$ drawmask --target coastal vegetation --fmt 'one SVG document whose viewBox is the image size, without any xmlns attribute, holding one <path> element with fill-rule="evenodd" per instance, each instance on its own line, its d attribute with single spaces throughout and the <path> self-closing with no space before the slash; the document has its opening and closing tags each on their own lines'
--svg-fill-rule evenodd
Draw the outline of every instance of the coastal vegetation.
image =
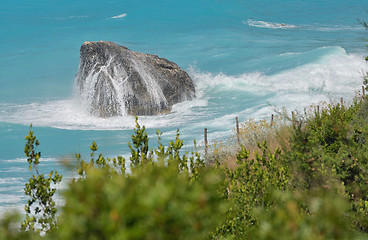
<svg viewBox="0 0 368 240">
<path fill-rule="evenodd" d="M 235 134 L 226 143 L 216 142 L 205 157 L 197 147 L 192 153 L 182 152 L 183 143 L 178 132 L 175 139 L 166 146 L 161 143 L 161 133 L 157 132 L 158 148 L 149 148 L 149 140 L 144 127 L 139 125 L 137 117 L 135 131 L 130 144 L 130 166 L 126 168 L 126 160 L 121 156 L 111 159 L 99 154 L 96 142 L 91 143 L 89 160 L 77 153 L 76 162 L 77 177 L 68 183 L 68 187 L 61 193 L 66 202 L 57 210 L 53 201 L 55 190 L 54 184 L 59 183 L 63 177 L 55 171 L 43 175 L 37 165 L 42 159 L 36 147 L 40 144 L 31 129 L 26 138 L 25 153 L 28 160 L 30 171 L 34 171 L 34 175 L 26 184 L 25 193 L 29 198 L 21 229 L 17 226 L 18 216 L 10 215 L 2 218 L 1 223 L 0 239 L 233 239 L 366 239 L 368 235 L 368 126 L 366 122 L 368 115 L 368 101 L 360 94 L 349 107 L 340 103 L 309 107 L 303 114 L 295 114 L 291 117 L 284 113 L 274 120 L 272 127 L 268 121 L 250 121 L 242 123 L 239 140 Z"/>
</svg>

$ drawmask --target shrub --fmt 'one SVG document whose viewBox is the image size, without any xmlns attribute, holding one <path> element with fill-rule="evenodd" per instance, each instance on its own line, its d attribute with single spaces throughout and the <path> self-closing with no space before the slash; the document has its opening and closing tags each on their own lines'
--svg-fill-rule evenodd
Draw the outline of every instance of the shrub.
<svg viewBox="0 0 368 240">
<path fill-rule="evenodd" d="M 30 198 L 25 206 L 26 218 L 21 225 L 21 229 L 27 231 L 46 232 L 57 228 L 57 222 L 56 218 L 57 210 L 53 197 L 57 188 L 51 187 L 51 183 L 55 184 L 60 183 L 62 179 L 62 175 L 59 175 L 57 171 L 51 171 L 47 176 L 39 173 L 38 166 L 41 155 L 41 152 L 35 152 L 35 148 L 40 144 L 33 133 L 32 124 L 29 133 L 25 138 L 27 141 L 24 151 L 29 165 L 29 170 L 34 173 L 30 179 L 29 177 L 29 182 L 25 184 L 25 195 L 29 196 Z"/>
<path fill-rule="evenodd" d="M 161 166 L 154 164 L 140 168 L 131 175 L 126 176 L 118 175 L 110 178 L 103 170 L 94 170 L 90 172 L 87 178 L 82 181 L 71 184 L 65 194 L 66 201 L 60 221 L 59 239 L 205 239 L 218 225 L 226 210 L 226 205 L 218 193 L 221 180 L 220 175 L 212 171 L 205 171 L 199 180 L 191 181 L 187 174 L 180 173 L 173 167 Z"/>
<path fill-rule="evenodd" d="M 258 220 L 257 226 L 250 234 L 249 239 L 266 239 L 270 240 L 275 239 L 282 239 L 315 240 L 319 239 L 323 240 L 332 239 L 336 240 L 355 239 L 360 239 L 356 232 L 352 231 L 349 220 L 346 216 L 346 212 L 348 208 L 348 203 L 342 196 L 331 191 L 324 191 L 316 188 L 315 190 L 306 192 L 294 191 L 296 192 L 286 192 L 274 191 L 271 196 L 277 204 L 269 209 L 259 208 L 255 209 L 255 215 Z"/>
<path fill-rule="evenodd" d="M 316 111 L 301 125 L 296 126 L 293 138 L 291 140 L 291 150 L 282 156 L 287 161 L 288 161 L 293 171 L 291 183 L 295 189 L 311 189 L 317 187 L 329 188 L 337 182 L 341 182 L 344 186 L 344 190 L 349 197 L 351 205 L 350 211 L 356 215 L 354 222 L 359 229 L 368 229 L 368 225 L 364 220 L 365 210 L 359 213 L 356 209 L 366 209 L 358 206 L 363 205 L 368 199 L 368 149 L 366 143 L 368 135 L 366 119 L 367 115 L 367 102 L 356 99 L 351 106 L 329 105 L 320 112 Z"/>
<path fill-rule="evenodd" d="M 231 204 L 226 221 L 218 230 L 214 236 L 218 235 L 230 237 L 237 239 L 245 239 L 252 228 L 253 228 L 257 221 L 252 212 L 255 207 L 267 208 L 273 205 L 273 201 L 269 197 L 269 191 L 272 189 L 286 190 L 288 184 L 289 176 L 288 168 L 282 164 L 279 158 L 281 153 L 278 148 L 272 153 L 268 148 L 266 142 L 262 144 L 258 144 L 261 154 L 255 153 L 255 158 L 249 158 L 249 152 L 242 146 L 240 151 L 237 156 L 237 166 L 232 168 L 223 167 L 226 174 L 227 184 L 227 191 L 225 195 Z"/>
</svg>

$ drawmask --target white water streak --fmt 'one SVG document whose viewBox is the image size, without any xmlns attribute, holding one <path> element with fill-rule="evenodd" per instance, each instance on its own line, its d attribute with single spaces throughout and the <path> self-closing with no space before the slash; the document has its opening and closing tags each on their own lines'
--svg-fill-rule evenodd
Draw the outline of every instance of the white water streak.
<svg viewBox="0 0 368 240">
<path fill-rule="evenodd" d="M 122 14 L 108 18 L 110 19 L 114 19 L 123 18 L 127 16 L 127 15 L 128 14 L 124 13 Z"/>
<path fill-rule="evenodd" d="M 243 24 L 247 24 L 250 26 L 263 28 L 278 29 L 291 29 L 298 28 L 298 26 L 290 24 L 282 23 L 269 22 L 263 21 L 259 21 L 248 19 L 247 21 L 243 21 Z"/>
<path fill-rule="evenodd" d="M 283 23 L 271 22 L 264 21 L 262 20 L 257 20 L 249 19 L 245 21 L 242 21 L 242 23 L 252 27 L 264 28 L 269 29 L 301 29 L 311 31 L 326 32 L 347 31 L 352 31 L 361 30 L 361 26 L 355 26 L 355 27 L 344 25 L 334 25 L 312 24 L 306 24 L 296 25 Z"/>
<path fill-rule="evenodd" d="M 134 65 L 135 70 L 136 70 L 143 80 L 147 89 L 151 96 L 151 100 L 154 102 L 159 109 L 160 111 L 160 107 L 162 102 L 167 106 L 168 104 L 167 100 L 163 93 L 161 88 L 155 80 L 151 73 L 149 71 L 144 65 L 139 62 L 136 62 L 133 58 L 132 61 Z"/>
</svg>

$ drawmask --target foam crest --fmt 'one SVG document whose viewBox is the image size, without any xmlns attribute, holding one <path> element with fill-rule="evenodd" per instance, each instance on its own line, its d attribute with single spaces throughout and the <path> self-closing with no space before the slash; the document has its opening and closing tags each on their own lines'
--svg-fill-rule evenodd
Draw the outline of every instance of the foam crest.
<svg viewBox="0 0 368 240">
<path fill-rule="evenodd" d="M 47 19 L 53 19 L 61 21 L 67 20 L 78 19 L 82 19 L 87 18 L 89 17 L 85 15 L 77 16 L 71 15 L 73 16 L 57 17 L 44 17 Z"/>
<path fill-rule="evenodd" d="M 283 91 L 314 92 L 332 93 L 336 94 L 347 95 L 351 94 L 361 86 L 363 73 L 368 70 L 368 69 L 363 57 L 351 54 L 349 56 L 342 48 L 336 48 L 336 51 L 330 55 L 324 56 L 316 63 L 312 63 L 271 76 L 265 78 L 269 89 L 276 92 Z"/>
<path fill-rule="evenodd" d="M 259 83 L 261 78 L 265 78 L 263 74 L 259 72 L 249 73 L 243 74 L 239 76 L 231 76 L 221 73 L 214 75 L 210 73 L 203 73 L 193 68 L 189 69 L 189 73 L 195 82 L 197 90 L 197 94 L 200 98 L 203 97 L 210 92 L 215 91 L 213 92 L 232 91 L 247 91 L 250 86 L 256 88 Z"/>
<path fill-rule="evenodd" d="M 245 95 L 250 95 L 258 99 L 260 105 L 250 106 L 246 106 L 247 110 L 236 112 L 237 115 L 246 115 L 250 118 L 261 118 L 273 112 L 275 107 L 286 107 L 292 110 L 302 108 L 309 105 L 323 101 L 329 102 L 335 99 L 342 97 L 347 100 L 352 99 L 355 92 L 361 89 L 363 78 L 363 73 L 368 71 L 368 67 L 363 56 L 352 54 L 347 54 L 345 50 L 339 47 L 327 47 L 304 53 L 294 53 L 300 57 L 309 57 L 309 55 L 314 55 L 315 62 L 306 64 L 271 75 L 266 75 L 262 73 L 247 73 L 237 76 L 229 76 L 222 73 L 215 75 L 208 73 L 202 73 L 192 69 L 191 73 L 194 77 L 197 83 L 197 88 L 203 98 L 211 98 L 221 92 L 223 96 L 231 94 L 236 100 L 236 93 L 241 92 Z M 315 55 L 323 52 L 322 56 L 316 57 Z M 262 105 L 262 101 L 268 104 Z"/>
<path fill-rule="evenodd" d="M 8 194 L 0 194 L 0 199 L 2 199 L 1 204 L 1 205 L 6 204 L 14 204 L 14 205 L 19 203 L 21 199 L 21 197 L 17 195 L 13 194 L 12 195 Z"/>
<path fill-rule="evenodd" d="M 27 158 L 16 158 L 14 159 L 9 159 L 1 160 L 0 158 L 0 161 L 12 163 L 25 163 L 27 162 Z M 55 158 L 46 157 L 42 157 L 42 162 L 54 162 L 58 160 Z"/>
<path fill-rule="evenodd" d="M 262 28 L 277 29 L 292 29 L 299 28 L 298 26 L 290 24 L 280 23 L 272 22 L 260 21 L 249 19 L 247 21 L 243 21 L 243 24 L 248 24 L 249 26 Z"/>
<path fill-rule="evenodd" d="M 122 14 L 110 17 L 109 19 L 117 19 L 126 17 L 128 15 L 125 13 Z"/>
<path fill-rule="evenodd" d="M 347 54 L 343 48 L 339 47 L 323 47 L 317 50 L 324 54 L 318 57 L 316 49 L 306 53 L 287 53 L 287 55 L 297 55 L 303 57 L 310 58 L 313 54 L 314 62 L 300 66 L 271 75 L 266 75 L 260 72 L 246 73 L 236 76 L 230 76 L 222 73 L 215 75 L 208 73 L 202 73 L 191 68 L 190 72 L 196 83 L 199 91 L 204 92 L 212 90 L 221 91 L 253 91 L 262 89 L 273 92 L 282 90 L 305 91 L 319 91 L 343 93 L 354 91 L 362 82 L 363 73 L 367 71 L 368 67 L 363 56 L 352 54 Z M 299 57 L 293 61 L 304 61 Z M 348 85 L 352 88 L 345 89 Z"/>
<path fill-rule="evenodd" d="M 273 22 L 269 22 L 261 20 L 257 20 L 249 19 L 247 21 L 243 20 L 242 23 L 249 26 L 254 27 L 270 29 L 300 29 L 310 31 L 326 32 L 347 31 L 355 31 L 362 30 L 361 26 L 339 25 L 334 25 L 312 24 L 305 24 L 297 25 L 282 23 Z"/>
<path fill-rule="evenodd" d="M 18 173 L 24 171 L 24 168 L 18 167 L 11 166 L 13 167 L 5 168 L 4 170 L 4 168 L 0 170 L 0 173 Z"/>
<path fill-rule="evenodd" d="M 16 184 L 23 183 L 24 179 L 23 181 L 23 178 L 17 177 L 9 177 L 7 178 L 1 178 L 0 180 L 0 184 L 7 184 L 5 185 L 12 184 Z"/>
<path fill-rule="evenodd" d="M 362 30 L 361 26 L 337 25 L 307 25 L 304 27 L 308 30 L 311 30 L 323 32 L 329 32 L 346 31 L 358 31 Z"/>
</svg>

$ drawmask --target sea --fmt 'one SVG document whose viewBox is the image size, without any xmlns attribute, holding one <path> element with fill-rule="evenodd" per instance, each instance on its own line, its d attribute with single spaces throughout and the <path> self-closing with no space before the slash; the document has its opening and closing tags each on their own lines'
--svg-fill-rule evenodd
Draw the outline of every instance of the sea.
<svg viewBox="0 0 368 240">
<path fill-rule="evenodd" d="M 80 0 L 16 0 L 8 1 L 2 0 L 0 11 L 0 215 L 18 210 L 22 212 L 27 199 L 24 193 L 24 185 L 31 175 L 24 153 L 25 138 L 31 127 L 41 144 L 36 149 L 41 152 L 39 171 L 45 174 L 55 169 L 64 175 L 64 182 L 58 189 L 63 189 L 75 173 L 64 166 L 63 162 L 75 163 L 75 153 L 81 153 L 83 158 L 88 160 L 92 141 L 96 141 L 99 148 L 98 152 L 110 157 L 121 155 L 126 157 L 129 164 L 129 143 L 135 124 L 135 118 L 131 116 L 100 118 L 90 115 L 78 102 L 74 82 L 80 59 L 80 46 L 86 41 L 111 41 L 139 52 L 154 54 L 175 62 L 192 77 L 196 87 L 196 99 L 174 105 L 172 112 L 155 116 L 139 116 L 139 123 L 146 126 L 152 148 L 157 145 L 156 130 L 161 131 L 164 144 L 174 138 L 178 128 L 186 150 L 191 151 L 194 138 L 199 145 L 203 144 L 203 131 L 207 127 L 209 143 L 221 139 L 226 140 L 234 131 L 236 116 L 241 121 L 252 119 L 268 119 L 279 109 L 302 111 L 305 107 L 322 102 L 332 103 L 339 102 L 341 97 L 347 105 L 361 89 L 364 75 L 368 70 L 368 65 L 365 60 L 368 33 L 359 22 L 368 19 L 368 2 L 364 0 L 162 0 Z"/>
</svg>

